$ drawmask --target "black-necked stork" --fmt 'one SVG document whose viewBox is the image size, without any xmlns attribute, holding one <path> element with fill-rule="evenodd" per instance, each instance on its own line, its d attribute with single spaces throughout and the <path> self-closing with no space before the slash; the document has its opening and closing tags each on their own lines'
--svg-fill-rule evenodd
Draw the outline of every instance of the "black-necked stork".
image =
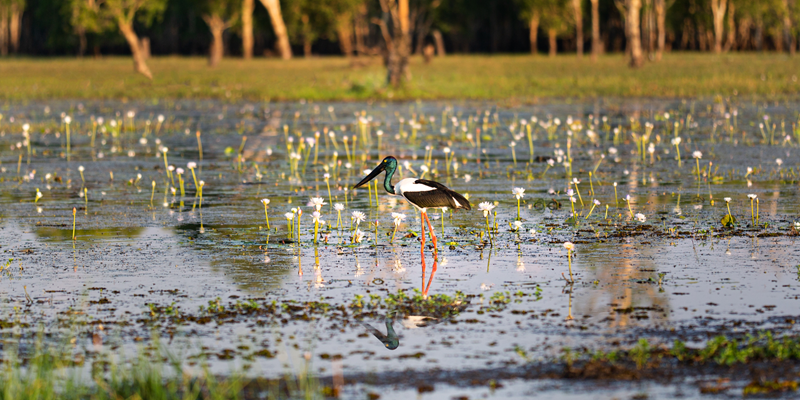
<svg viewBox="0 0 800 400">
<path fill-rule="evenodd" d="M 384 188 L 389 194 L 401 196 L 421 212 L 421 238 L 422 252 L 424 252 L 425 234 L 425 224 L 427 223 L 435 250 L 437 247 L 436 236 L 427 215 L 426 208 L 449 208 L 456 209 L 463 208 L 471 211 L 471 206 L 468 200 L 460 194 L 451 190 L 442 184 L 434 181 L 412 178 L 401 179 L 396 186 L 391 184 L 392 178 L 397 169 L 398 162 L 395 157 L 389 156 L 382 160 L 380 164 L 353 188 L 358 188 L 370 181 L 385 171 Z"/>
</svg>

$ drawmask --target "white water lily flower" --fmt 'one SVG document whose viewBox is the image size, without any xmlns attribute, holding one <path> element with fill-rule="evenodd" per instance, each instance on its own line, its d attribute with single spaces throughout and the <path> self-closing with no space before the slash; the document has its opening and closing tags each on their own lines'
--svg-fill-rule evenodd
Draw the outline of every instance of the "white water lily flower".
<svg viewBox="0 0 800 400">
<path fill-rule="evenodd" d="M 522 228 L 522 222 L 520 221 L 514 221 L 513 223 L 513 227 L 514 231 L 517 231 Z"/>
<path fill-rule="evenodd" d="M 194 162 L 191 162 L 187 163 L 187 168 L 189 169 L 193 169 L 197 168 L 197 164 Z"/>
<path fill-rule="evenodd" d="M 290 212 L 285 213 L 284 215 L 287 220 L 291 220 L 294 216 L 294 213 Z"/>
<path fill-rule="evenodd" d="M 746 196 L 752 200 L 756 199 L 757 197 L 757 195 L 755 194 L 749 194 Z"/>
<path fill-rule="evenodd" d="M 322 224 L 325 221 L 321 221 L 321 219 L 320 219 L 322 216 L 318 211 L 314 211 L 312 214 L 312 216 L 313 222 Z"/>
<path fill-rule="evenodd" d="M 512 192 L 516 198 L 517 199 L 519 200 L 520 199 L 525 196 L 524 195 L 525 189 L 523 188 L 517 188 L 519 187 L 512 189 Z"/>
<path fill-rule="evenodd" d="M 777 158 L 775 161 L 778 166 L 781 166 L 783 162 L 784 161 L 780 158 Z"/>
<path fill-rule="evenodd" d="M 317 211 L 319 211 L 323 205 L 328 204 L 326 203 L 325 203 L 323 198 L 319 197 L 314 197 L 310 199 L 311 204 L 314 206 Z"/>
<path fill-rule="evenodd" d="M 334 205 L 334 209 L 337 211 L 343 211 L 345 207 L 344 206 L 343 204 L 339 203 L 335 203 Z"/>
<path fill-rule="evenodd" d="M 593 202 L 595 206 L 599 206 L 601 204 L 599 200 L 595 199 Z"/>
<path fill-rule="evenodd" d="M 637 213 L 635 216 L 636 219 L 640 222 L 644 222 L 646 221 L 646 217 L 641 213 Z"/>
<path fill-rule="evenodd" d="M 176 171 L 177 174 L 180 175 L 184 174 L 185 171 L 181 168 L 177 168 Z"/>
<path fill-rule="evenodd" d="M 569 251 L 573 251 L 575 247 L 573 243 L 568 241 L 563 244 L 564 248 L 568 250 Z"/>
<path fill-rule="evenodd" d="M 392 213 L 391 216 L 392 216 L 394 225 L 399 226 L 402 221 L 406 218 L 406 215 L 401 213 Z"/>
<path fill-rule="evenodd" d="M 732 199 L 730 197 L 726 197 L 724 199 L 726 202 L 730 202 Z"/>
<path fill-rule="evenodd" d="M 262 204 L 267 205 L 270 203 L 270 200 L 266 198 L 262 198 L 264 199 L 261 199 Z"/>
<path fill-rule="evenodd" d="M 85 170 L 85 169 L 82 165 L 78 167 L 79 172 L 84 172 Z"/>
<path fill-rule="evenodd" d="M 496 206 L 489 202 L 481 202 L 479 205 L 478 209 L 483 212 L 484 216 L 484 217 L 488 217 L 489 214 L 495 207 Z"/>
<path fill-rule="evenodd" d="M 358 211 L 353 211 L 352 214 L 351 218 L 357 225 L 364 221 L 366 219 L 366 215 L 362 212 Z"/>
<path fill-rule="evenodd" d="M 68 125 L 70 124 L 72 120 L 70 116 L 65 116 L 64 118 L 64 122 Z"/>
<path fill-rule="evenodd" d="M 550 167 L 553 167 L 555 164 L 555 160 L 553 159 L 549 159 L 548 158 L 547 163 Z"/>
<path fill-rule="evenodd" d="M 700 159 L 703 157 L 702 152 L 698 151 L 694 151 L 692 155 L 694 157 L 692 158 Z"/>
<path fill-rule="evenodd" d="M 680 145 L 680 144 L 682 140 L 680 137 L 676 137 L 671 140 L 672 145 L 676 146 Z"/>
</svg>

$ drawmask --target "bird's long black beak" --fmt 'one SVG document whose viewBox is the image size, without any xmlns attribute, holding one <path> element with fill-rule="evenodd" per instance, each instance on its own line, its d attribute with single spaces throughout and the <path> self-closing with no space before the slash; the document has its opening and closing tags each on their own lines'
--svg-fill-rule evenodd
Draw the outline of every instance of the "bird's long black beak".
<svg viewBox="0 0 800 400">
<path fill-rule="evenodd" d="M 384 163 L 381 163 L 368 175 L 357 184 L 354 187 L 354 189 L 360 187 L 370 181 L 376 177 L 382 172 L 386 169 L 385 168 Z"/>
</svg>

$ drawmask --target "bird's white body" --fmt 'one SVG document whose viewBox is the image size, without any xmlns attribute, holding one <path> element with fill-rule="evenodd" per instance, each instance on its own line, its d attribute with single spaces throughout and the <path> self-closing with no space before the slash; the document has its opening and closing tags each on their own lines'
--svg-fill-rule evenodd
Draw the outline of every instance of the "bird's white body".
<svg viewBox="0 0 800 400">
<path fill-rule="evenodd" d="M 406 178 L 399 181 L 394 187 L 395 194 L 402 196 L 412 205 L 420 211 L 424 211 L 427 209 L 419 206 L 409 199 L 404 193 L 415 193 L 435 191 L 437 188 L 416 182 L 419 178 Z M 455 203 L 457 207 L 462 207 L 458 200 L 454 198 Z"/>
<path fill-rule="evenodd" d="M 422 192 L 434 190 L 436 188 L 425 185 L 416 183 L 415 182 L 418 178 L 406 178 L 399 181 L 395 186 L 395 194 L 402 196 L 404 192 Z"/>
</svg>

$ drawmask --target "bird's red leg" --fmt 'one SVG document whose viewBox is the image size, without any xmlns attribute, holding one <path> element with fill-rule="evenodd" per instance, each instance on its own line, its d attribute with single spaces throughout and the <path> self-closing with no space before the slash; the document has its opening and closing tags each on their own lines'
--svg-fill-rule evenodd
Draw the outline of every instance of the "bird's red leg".
<svg viewBox="0 0 800 400">
<path fill-rule="evenodd" d="M 422 278 L 421 282 L 422 288 L 423 299 L 427 299 L 427 290 L 425 286 L 426 265 L 425 262 L 424 251 L 421 255 L 422 274 Z"/>
<path fill-rule="evenodd" d="M 425 235 L 425 221 L 426 213 L 425 211 L 421 211 L 421 254 L 423 257 L 423 261 L 424 259 L 424 255 Z"/>
<path fill-rule="evenodd" d="M 432 228 L 431 223 L 428 216 L 427 217 L 427 213 L 425 213 L 425 219 L 427 223 L 429 229 L 429 233 L 434 247 L 434 252 L 437 252 L 438 247 L 437 246 L 437 240 L 434 229 Z"/>
<path fill-rule="evenodd" d="M 434 276 L 437 269 L 437 265 L 438 259 L 434 256 L 434 261 L 432 267 L 431 274 L 427 285 L 425 288 L 424 277 L 424 272 L 423 275 L 423 294 L 424 298 L 427 298 L 427 294 L 429 290 Z M 423 269 L 424 267 L 424 260 L 423 262 Z"/>
</svg>

